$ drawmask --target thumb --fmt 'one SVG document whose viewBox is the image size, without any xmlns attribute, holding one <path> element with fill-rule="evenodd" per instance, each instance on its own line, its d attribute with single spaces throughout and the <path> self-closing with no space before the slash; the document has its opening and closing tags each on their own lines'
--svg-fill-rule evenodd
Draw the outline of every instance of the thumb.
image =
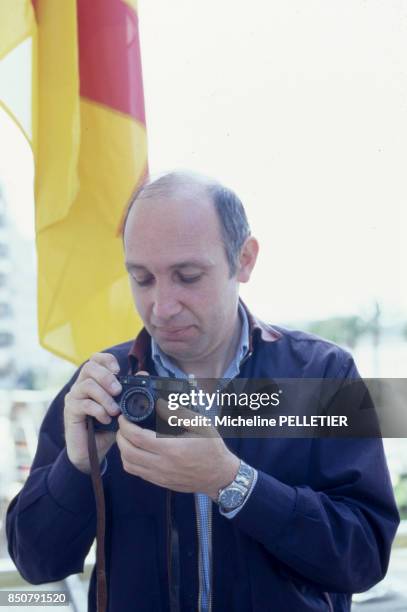
<svg viewBox="0 0 407 612">
<path fill-rule="evenodd" d="M 177 416 L 177 425 L 178 425 L 187 431 L 181 435 L 193 437 L 190 435 L 192 434 L 197 437 L 220 437 L 217 429 L 213 426 L 210 418 L 207 414 L 203 414 L 196 412 L 184 407 L 180 407 L 175 410 L 169 410 L 167 402 L 159 398 L 156 403 L 156 409 L 157 413 L 162 420 L 168 423 L 169 416 Z"/>
</svg>

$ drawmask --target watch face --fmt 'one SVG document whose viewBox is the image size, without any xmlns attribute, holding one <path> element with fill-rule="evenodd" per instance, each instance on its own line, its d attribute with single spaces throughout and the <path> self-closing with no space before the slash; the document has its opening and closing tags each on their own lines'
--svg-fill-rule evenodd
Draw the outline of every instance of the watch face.
<svg viewBox="0 0 407 612">
<path fill-rule="evenodd" d="M 242 502 L 244 498 L 244 495 L 240 489 L 231 487 L 224 491 L 223 491 L 219 499 L 220 506 L 226 510 L 231 510 L 237 508 Z"/>
</svg>

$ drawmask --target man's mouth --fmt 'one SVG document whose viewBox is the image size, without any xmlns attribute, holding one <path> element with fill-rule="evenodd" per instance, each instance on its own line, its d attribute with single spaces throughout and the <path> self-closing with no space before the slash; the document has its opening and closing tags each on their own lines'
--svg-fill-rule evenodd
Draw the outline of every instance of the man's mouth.
<svg viewBox="0 0 407 612">
<path fill-rule="evenodd" d="M 170 327 L 156 326 L 155 329 L 158 335 L 165 337 L 172 338 L 184 337 L 183 336 L 190 332 L 193 326 L 189 324 L 188 326 L 176 327 Z"/>
</svg>

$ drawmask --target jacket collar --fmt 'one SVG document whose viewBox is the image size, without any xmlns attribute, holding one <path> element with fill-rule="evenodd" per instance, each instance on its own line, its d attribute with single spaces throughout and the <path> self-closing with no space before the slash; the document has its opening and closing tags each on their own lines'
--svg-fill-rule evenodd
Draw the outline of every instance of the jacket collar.
<svg viewBox="0 0 407 612">
<path fill-rule="evenodd" d="M 245 310 L 248 317 L 249 325 L 249 352 L 251 353 L 253 349 L 256 338 L 260 337 L 265 342 L 273 342 L 278 340 L 282 337 L 282 333 L 274 328 L 269 324 L 262 321 L 254 316 L 249 310 L 246 305 L 241 298 L 239 298 L 242 305 Z"/>
<path fill-rule="evenodd" d="M 256 318 L 249 310 L 241 298 L 238 298 L 247 315 L 249 324 L 249 354 L 252 353 L 256 341 L 259 337 L 265 342 L 273 342 L 278 340 L 282 337 L 281 333 L 270 325 Z M 144 326 L 135 339 L 128 354 L 130 372 L 134 372 L 135 368 L 139 370 L 147 370 L 147 363 L 151 353 L 151 337 Z"/>
</svg>

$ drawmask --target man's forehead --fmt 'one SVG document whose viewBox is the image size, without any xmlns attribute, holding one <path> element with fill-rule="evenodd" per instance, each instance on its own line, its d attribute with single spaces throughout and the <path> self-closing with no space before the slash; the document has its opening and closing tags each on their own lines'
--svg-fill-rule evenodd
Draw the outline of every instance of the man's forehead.
<svg viewBox="0 0 407 612">
<path fill-rule="evenodd" d="M 186 267 L 186 263 L 208 269 L 216 265 L 221 265 L 226 258 L 220 225 L 214 204 L 208 196 L 192 200 L 186 197 L 182 199 L 174 199 L 161 196 L 157 198 L 150 197 L 135 202 L 134 210 L 130 211 L 124 235 L 125 258 L 128 264 L 149 270 L 159 274 L 165 273 L 174 268 Z"/>
<path fill-rule="evenodd" d="M 174 206 L 168 201 L 168 207 L 159 203 L 149 201 L 143 206 L 143 210 L 135 211 L 134 217 L 129 219 L 125 234 L 125 243 L 126 259 L 128 263 L 146 267 L 167 268 L 185 266 L 186 263 L 210 267 L 218 250 L 223 252 L 223 245 L 220 232 L 215 220 L 204 214 L 195 214 L 191 211 L 191 207 L 183 207 L 182 203 Z"/>
<path fill-rule="evenodd" d="M 143 235 L 149 240 L 165 240 L 176 247 L 178 241 L 185 243 L 191 242 L 197 244 L 206 240 L 213 241 L 221 240 L 221 231 L 215 206 L 208 196 L 202 196 L 198 198 L 184 197 L 173 198 L 168 196 L 153 197 L 137 200 L 131 210 L 127 221 L 125 233 L 125 242 L 129 243 L 135 240 L 144 242 Z"/>
</svg>

